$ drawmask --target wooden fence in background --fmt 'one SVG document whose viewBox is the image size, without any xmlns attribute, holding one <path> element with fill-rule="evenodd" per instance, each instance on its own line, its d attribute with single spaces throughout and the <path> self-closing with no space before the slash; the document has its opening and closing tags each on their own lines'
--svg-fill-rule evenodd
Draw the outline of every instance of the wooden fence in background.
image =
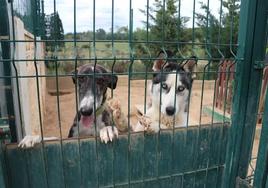
<svg viewBox="0 0 268 188">
<path fill-rule="evenodd" d="M 232 99 L 234 87 L 235 68 L 235 64 L 233 61 L 229 60 L 224 60 L 220 65 L 218 71 L 218 76 L 216 82 L 215 97 L 216 95 L 216 102 L 215 104 L 216 108 L 222 110 L 222 111 L 230 114 L 232 109 Z M 263 80 L 259 105 L 259 112 L 258 123 L 262 123 L 262 116 L 264 109 L 265 95 L 267 90 L 268 80 L 268 67 L 266 67 L 263 72 Z"/>
</svg>

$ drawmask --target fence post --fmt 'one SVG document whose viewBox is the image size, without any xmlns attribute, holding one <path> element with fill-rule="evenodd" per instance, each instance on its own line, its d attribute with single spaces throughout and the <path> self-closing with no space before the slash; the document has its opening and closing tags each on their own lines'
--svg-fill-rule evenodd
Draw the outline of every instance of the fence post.
<svg viewBox="0 0 268 188">
<path fill-rule="evenodd" d="M 254 174 L 254 187 L 259 188 L 265 187 L 266 182 L 268 177 L 268 136 L 268 118 L 263 118 L 262 130 L 259 145 L 258 154 L 256 166 L 256 170 Z M 265 108 L 263 117 L 268 117 L 268 92 L 266 92 L 266 100 L 264 110 Z"/>
<path fill-rule="evenodd" d="M 17 94 L 13 93 L 12 92 L 12 85 L 14 84 L 13 79 L 10 78 L 10 77 L 12 73 L 11 60 L 10 62 L 11 56 L 10 43 L 7 41 L 10 40 L 10 19 L 8 11 L 8 5 L 7 0 L 3 0 L 1 1 L 0 2 L 0 35 L 1 39 L 0 42 L 2 54 L 2 56 L 0 60 L 1 63 L 0 67 L 1 69 L 0 74 L 3 74 L 1 80 L 2 80 L 0 84 L 5 84 L 2 86 L 5 86 L 4 95 L 1 97 L 6 99 L 4 100 L 6 101 L 2 101 L 6 107 L 6 111 L 7 111 L 5 115 L 9 118 L 9 122 L 11 135 L 11 141 L 16 143 L 17 139 L 17 133 L 16 126 L 18 126 L 18 124 L 16 124 L 16 114 L 17 109 L 13 107 L 15 102 L 16 104 L 16 100 L 14 96 Z M 2 115 L 0 112 L 0 116 Z"/>
<path fill-rule="evenodd" d="M 226 164 L 224 172 L 222 188 L 230 188 L 235 187 L 236 177 L 245 178 L 247 174 L 248 165 L 250 161 L 252 145 L 254 137 L 257 117 L 258 105 L 258 101 L 260 93 L 262 74 L 262 69 L 256 69 L 255 66 L 256 61 L 262 61 L 264 58 L 264 53 L 266 42 L 265 38 L 266 32 L 268 1 L 266 0 L 260 0 L 256 1 L 248 0 L 243 0 L 241 3 L 239 28 L 238 47 L 236 74 L 236 79 L 233 103 L 232 118 L 232 126 L 230 130 L 226 156 Z"/>
<path fill-rule="evenodd" d="M 3 149 L 3 145 L 0 141 L 0 186 L 1 188 L 5 188 L 7 187 L 6 180 L 5 168 L 4 168 L 6 164 L 4 164 L 4 154 Z"/>
</svg>

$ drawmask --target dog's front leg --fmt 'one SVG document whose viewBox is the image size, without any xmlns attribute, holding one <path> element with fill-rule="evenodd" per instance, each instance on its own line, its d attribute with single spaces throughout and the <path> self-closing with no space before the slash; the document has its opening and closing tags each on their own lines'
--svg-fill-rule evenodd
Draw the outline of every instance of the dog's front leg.
<svg viewBox="0 0 268 188">
<path fill-rule="evenodd" d="M 41 143 L 42 139 L 41 136 L 37 135 L 28 135 L 26 136 L 22 139 L 18 145 L 18 147 L 23 148 L 30 148 L 35 146 L 36 144 Z M 45 141 L 52 140 L 56 140 L 59 138 L 55 137 L 44 137 L 43 140 Z"/>
</svg>

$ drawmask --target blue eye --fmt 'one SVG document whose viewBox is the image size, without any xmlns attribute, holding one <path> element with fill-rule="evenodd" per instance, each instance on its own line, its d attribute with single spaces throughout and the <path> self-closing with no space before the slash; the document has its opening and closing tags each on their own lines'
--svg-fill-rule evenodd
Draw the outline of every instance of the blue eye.
<svg viewBox="0 0 268 188">
<path fill-rule="evenodd" d="M 179 86 L 177 90 L 179 91 L 177 92 L 181 92 L 184 91 L 185 87 L 183 86 Z"/>
</svg>

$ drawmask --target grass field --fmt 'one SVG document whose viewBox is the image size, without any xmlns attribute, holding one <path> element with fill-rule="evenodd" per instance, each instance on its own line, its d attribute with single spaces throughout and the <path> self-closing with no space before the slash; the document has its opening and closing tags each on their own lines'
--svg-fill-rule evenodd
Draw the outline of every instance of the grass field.
<svg viewBox="0 0 268 188">
<path fill-rule="evenodd" d="M 77 42 L 76 44 L 78 51 L 78 53 L 79 57 L 83 58 L 87 58 L 94 57 L 94 53 L 96 52 L 96 57 L 99 58 L 111 58 L 113 55 L 112 43 L 110 42 L 96 42 L 95 45 L 95 50 L 93 46 L 94 44 L 91 42 Z M 114 52 L 116 57 L 129 57 L 129 47 L 127 42 L 116 42 L 118 43 L 114 43 Z M 74 42 L 66 42 L 64 47 L 62 48 L 60 54 L 59 52 L 59 57 L 74 57 Z"/>
<path fill-rule="evenodd" d="M 127 75 L 129 71 L 130 63 L 130 53 L 129 43 L 126 41 L 118 41 L 114 42 L 114 48 L 111 41 L 96 41 L 94 46 L 93 42 L 85 42 L 77 41 L 76 44 L 73 42 L 64 42 L 65 45 L 58 50 L 56 54 L 58 61 L 58 70 L 60 74 L 67 74 L 75 70 L 75 59 L 76 55 L 75 44 L 77 48 L 77 55 L 78 59 L 77 64 L 79 66 L 83 64 L 90 63 L 94 63 L 95 58 L 97 59 L 97 63 L 102 65 L 108 69 L 108 70 L 112 70 L 112 66 L 114 72 L 123 74 Z M 132 66 L 132 70 L 131 70 L 133 74 L 132 79 L 144 79 L 145 77 L 146 66 L 143 62 L 139 60 L 135 60 Z M 197 72 L 204 72 L 204 65 L 208 63 L 208 61 L 204 61 L 198 60 Z M 49 62 L 50 66 L 47 70 L 47 74 L 55 74 L 55 62 Z M 197 79 L 203 79 L 203 73 L 197 73 Z M 74 59 L 69 61 L 62 61 L 59 59 Z M 47 55 L 48 57 L 55 53 L 48 52 Z M 151 65 L 149 65 L 147 70 L 151 71 Z M 197 52 L 202 53 L 202 49 L 198 49 Z M 118 60 L 121 58 L 126 60 Z M 213 79 L 215 75 L 211 77 Z"/>
<path fill-rule="evenodd" d="M 85 42 L 76 42 L 77 49 L 78 65 L 89 63 L 93 63 L 95 58 L 97 59 L 97 63 L 102 65 L 108 69 L 112 70 L 111 69 L 114 62 L 114 56 L 115 59 L 122 58 L 129 58 L 130 54 L 129 46 L 127 42 L 118 42 L 114 43 L 114 47 L 112 47 L 112 43 L 104 41 L 95 43 L 95 49 L 93 43 Z M 74 42 L 65 42 L 65 46 L 59 49 L 56 54 L 58 61 L 58 68 L 59 72 L 63 74 L 73 72 L 75 64 L 74 60 L 72 61 L 60 61 L 60 59 L 75 59 L 75 53 Z M 120 73 L 127 74 L 130 63 L 130 60 L 116 60 L 114 67 L 114 72 Z M 144 72 L 146 68 L 144 64 L 141 61 L 137 60 L 133 63 L 133 72 Z M 47 74 L 55 74 L 55 68 L 54 63 L 49 62 L 50 67 L 48 69 Z M 48 52 L 47 55 L 48 57 L 55 53 Z M 87 60 L 80 60 L 85 59 Z M 92 59 L 90 60 L 87 59 Z"/>
</svg>

